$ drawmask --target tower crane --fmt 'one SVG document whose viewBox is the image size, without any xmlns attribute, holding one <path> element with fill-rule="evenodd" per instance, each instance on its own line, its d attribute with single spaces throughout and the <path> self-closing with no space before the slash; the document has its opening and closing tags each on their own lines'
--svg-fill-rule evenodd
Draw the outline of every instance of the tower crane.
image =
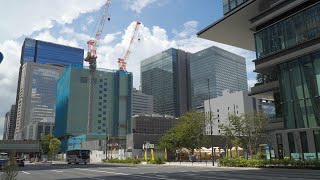
<svg viewBox="0 0 320 180">
<path fill-rule="evenodd" d="M 102 15 L 100 16 L 100 20 L 95 36 L 95 38 L 87 41 L 88 46 L 88 50 L 87 55 L 84 61 L 89 62 L 90 75 L 89 80 L 89 98 L 88 103 L 89 101 L 88 108 L 88 115 L 87 130 L 87 134 L 91 133 L 92 126 L 93 110 L 93 86 L 95 79 L 95 72 L 97 65 L 96 66 L 97 52 L 97 47 L 98 47 L 102 32 L 105 24 L 107 14 L 108 14 L 109 7 L 111 0 L 106 0 L 106 2 L 104 6 L 102 11 Z M 110 21 L 110 18 L 108 18 L 107 17 L 108 21 Z"/>
<path fill-rule="evenodd" d="M 127 71 L 126 67 L 128 58 L 130 54 L 132 46 L 133 46 L 136 34 L 137 33 L 140 26 L 141 22 L 136 22 L 133 32 L 130 39 L 129 43 L 122 56 L 121 57 L 123 58 L 118 58 L 119 69 L 122 71 Z M 140 40 L 139 38 L 138 40 Z"/>
</svg>

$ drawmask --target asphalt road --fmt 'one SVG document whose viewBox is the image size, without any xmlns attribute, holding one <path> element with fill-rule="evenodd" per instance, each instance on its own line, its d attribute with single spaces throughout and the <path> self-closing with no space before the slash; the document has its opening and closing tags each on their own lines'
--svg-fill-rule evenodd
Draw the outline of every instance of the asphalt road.
<svg viewBox="0 0 320 180">
<path fill-rule="evenodd" d="M 224 168 L 202 167 L 165 166 L 149 165 L 121 165 L 99 164 L 78 165 L 58 164 L 48 165 L 50 164 L 26 164 L 26 166 L 19 168 L 18 180 L 23 180 L 88 180 L 103 180 L 107 179 L 123 180 L 133 179 L 138 180 L 148 179 L 161 180 L 172 180 L 174 179 L 178 180 L 197 179 L 205 180 L 209 179 L 222 180 L 236 180 L 240 179 L 253 180 L 288 180 L 286 179 L 295 180 L 320 180 L 320 171 L 316 170 L 279 169 L 261 169 L 239 168 Z"/>
</svg>

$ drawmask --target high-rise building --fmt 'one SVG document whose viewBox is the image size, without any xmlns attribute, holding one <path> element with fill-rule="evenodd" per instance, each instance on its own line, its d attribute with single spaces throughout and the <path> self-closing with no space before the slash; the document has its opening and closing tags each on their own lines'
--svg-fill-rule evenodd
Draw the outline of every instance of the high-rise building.
<svg viewBox="0 0 320 180">
<path fill-rule="evenodd" d="M 201 51 L 195 53 L 191 55 L 190 64 L 191 90 L 192 101 L 192 105 L 193 109 L 203 106 L 203 101 L 209 99 L 209 88 L 210 90 L 210 99 L 218 96 L 222 96 L 222 92 L 226 89 L 230 89 L 232 91 L 247 91 L 248 88 L 246 70 L 246 63 L 245 58 L 239 56 L 227 51 L 214 46 L 208 48 Z"/>
<path fill-rule="evenodd" d="M 89 95 L 89 84 L 90 70 L 85 68 L 77 67 L 69 67 L 64 73 L 59 80 L 57 90 L 57 102 L 54 135 L 62 140 L 66 143 L 68 138 L 82 135 L 86 135 L 89 140 L 91 135 L 98 139 L 105 139 L 107 135 L 111 138 L 116 138 L 125 140 L 126 134 L 131 131 L 132 103 L 132 73 L 120 71 L 116 71 L 99 69 L 95 71 L 95 77 L 93 87 L 93 118 L 89 135 L 87 134 Z M 62 148 L 66 150 L 66 144 Z"/>
<path fill-rule="evenodd" d="M 70 65 L 74 65 L 83 66 L 83 60 L 84 50 L 79 48 L 72 47 L 58 44 L 42 41 L 29 38 L 26 38 L 23 44 L 21 54 L 19 74 L 18 80 L 16 100 L 16 105 L 20 99 L 19 95 L 20 93 L 20 87 L 22 79 L 22 73 L 23 65 L 28 62 L 43 64 L 47 64 L 58 65 L 66 67 Z M 16 130 L 15 123 L 13 129 Z M 14 120 L 15 122 L 17 117 L 16 116 Z M 16 110 L 17 112 L 18 105 L 17 105 Z"/>
<path fill-rule="evenodd" d="M 28 62 L 23 64 L 21 75 L 21 80 L 19 92 L 19 97 L 17 107 L 17 113 L 16 126 L 14 138 L 19 140 L 20 139 L 29 139 L 36 140 L 37 138 L 35 131 L 36 131 L 35 125 L 40 122 L 54 122 L 55 117 L 56 99 L 56 93 L 57 83 L 59 78 L 63 72 L 65 68 L 60 66 L 44 64 L 40 64 L 32 62 Z"/>
<path fill-rule="evenodd" d="M 5 118 L 4 129 L 3 140 L 12 140 L 14 137 L 14 133 L 16 114 L 16 109 L 15 105 L 12 105 L 10 111 L 6 113 Z"/>
<path fill-rule="evenodd" d="M 142 93 L 142 90 L 138 90 L 134 88 L 133 87 L 132 98 L 132 111 L 133 115 L 142 114 L 152 114 L 153 112 L 153 104 L 154 106 L 153 100 L 153 96 Z"/>
<path fill-rule="evenodd" d="M 283 124 L 281 128 L 275 128 L 269 139 L 270 148 L 276 152 L 277 158 L 291 157 L 298 159 L 310 158 L 313 159 L 320 157 L 320 89 L 320 2 L 307 0 L 248 0 L 244 1 L 240 0 L 224 0 L 224 16 L 198 33 L 199 37 L 238 47 L 256 52 L 255 71 L 259 74 L 258 78 L 259 82 L 251 90 L 251 95 L 273 99 L 276 107 L 276 122 Z"/>
<path fill-rule="evenodd" d="M 191 105 L 190 94 L 190 85 L 189 68 L 188 64 L 189 54 L 181 50 L 172 48 L 167 50 L 141 61 L 141 80 L 142 92 L 149 95 L 152 95 L 154 99 L 154 112 L 161 114 L 166 114 L 178 117 L 185 114 L 189 110 Z"/>
</svg>

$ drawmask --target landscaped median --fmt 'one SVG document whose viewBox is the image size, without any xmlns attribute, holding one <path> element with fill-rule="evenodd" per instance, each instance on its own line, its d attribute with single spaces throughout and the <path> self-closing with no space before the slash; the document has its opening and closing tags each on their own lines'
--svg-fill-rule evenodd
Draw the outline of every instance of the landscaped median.
<svg viewBox="0 0 320 180">
<path fill-rule="evenodd" d="M 320 160 L 303 160 L 305 161 L 299 160 L 292 160 L 288 159 L 276 160 L 259 160 L 251 159 L 249 160 L 241 158 L 224 158 L 220 159 L 220 166 L 233 167 L 249 167 L 266 168 L 270 167 L 275 168 L 303 168 L 316 169 L 320 169 Z"/>
<path fill-rule="evenodd" d="M 128 158 L 124 160 L 122 160 L 114 158 L 115 159 L 110 159 L 108 160 L 104 159 L 103 162 L 106 163 L 111 163 L 128 164 L 139 164 L 143 161 L 146 161 L 143 159 L 138 159 Z M 165 162 L 162 158 L 158 157 L 153 160 L 148 158 L 146 162 L 148 163 L 146 164 L 165 164 Z"/>
</svg>

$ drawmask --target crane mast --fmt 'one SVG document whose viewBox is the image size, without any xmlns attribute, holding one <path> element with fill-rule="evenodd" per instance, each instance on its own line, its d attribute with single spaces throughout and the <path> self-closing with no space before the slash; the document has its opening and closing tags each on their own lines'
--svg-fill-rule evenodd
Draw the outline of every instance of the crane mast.
<svg viewBox="0 0 320 180">
<path fill-rule="evenodd" d="M 126 67 L 128 58 L 130 54 L 132 46 L 133 46 L 136 34 L 138 31 L 139 27 L 141 23 L 142 22 L 136 22 L 133 32 L 128 45 L 126 49 L 123 54 L 122 58 L 118 58 L 119 69 L 122 71 L 127 71 Z"/>
<path fill-rule="evenodd" d="M 105 23 L 107 14 L 108 14 L 109 7 L 111 0 L 107 0 L 104 6 L 102 14 L 100 18 L 100 20 L 98 28 L 94 39 L 87 41 L 88 47 L 88 51 L 87 56 L 84 60 L 84 61 L 89 62 L 90 75 L 89 80 L 89 96 L 88 103 L 89 101 L 88 108 L 88 115 L 87 130 L 87 134 L 90 134 L 92 130 L 93 109 L 93 84 L 96 83 L 95 75 L 95 71 L 97 66 L 96 64 L 97 54 L 97 49 Z M 110 20 L 110 18 L 107 19 Z"/>
</svg>

